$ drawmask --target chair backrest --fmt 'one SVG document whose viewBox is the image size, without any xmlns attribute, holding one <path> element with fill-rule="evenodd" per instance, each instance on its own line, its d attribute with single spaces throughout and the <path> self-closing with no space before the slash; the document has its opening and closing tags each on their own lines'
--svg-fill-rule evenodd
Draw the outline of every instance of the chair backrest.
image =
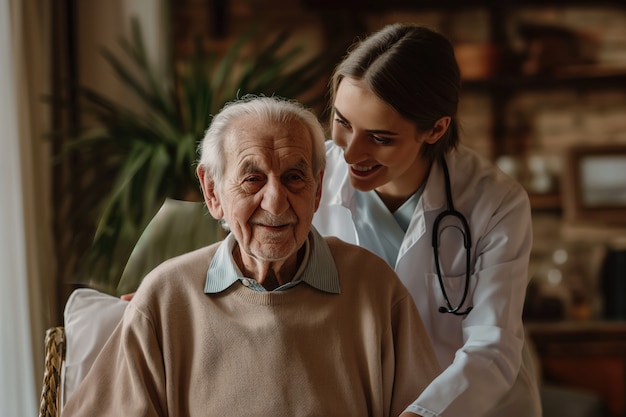
<svg viewBox="0 0 626 417">
<path fill-rule="evenodd" d="M 68 299 L 65 306 L 63 327 L 55 327 L 47 330 L 45 346 L 46 353 L 44 382 L 42 392 L 39 417 L 57 417 L 61 412 L 67 400 L 85 376 L 98 354 L 121 319 L 127 303 L 114 296 L 89 288 L 81 288 L 74 291 Z M 220 224 L 208 215 L 204 203 L 179 201 L 167 199 L 160 210 L 141 236 L 129 259 L 117 289 L 122 294 L 135 291 L 145 274 L 157 265 L 169 258 L 207 245 L 224 238 L 225 233 Z"/>
<path fill-rule="evenodd" d="M 50 328 L 46 333 L 45 344 L 45 363 L 44 378 L 41 396 L 39 417 L 58 417 L 61 413 L 66 401 L 89 371 L 93 362 L 115 328 L 119 323 L 128 302 L 121 300 L 117 297 L 87 288 L 81 288 L 74 291 L 69 297 L 64 310 L 64 326 Z"/>
<path fill-rule="evenodd" d="M 65 353 L 65 335 L 64 328 L 60 326 L 58 327 L 53 327 L 47 330 L 45 338 L 45 365 L 43 385 L 40 401 L 39 417 L 58 417 L 60 414 L 60 408 L 62 393 L 62 369 Z"/>
</svg>

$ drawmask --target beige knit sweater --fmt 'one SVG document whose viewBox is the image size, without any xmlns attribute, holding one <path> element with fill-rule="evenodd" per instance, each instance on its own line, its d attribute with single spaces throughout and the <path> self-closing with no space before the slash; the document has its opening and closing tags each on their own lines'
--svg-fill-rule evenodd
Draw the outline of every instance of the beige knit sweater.
<svg viewBox="0 0 626 417">
<path fill-rule="evenodd" d="M 255 292 L 237 282 L 221 293 L 208 295 L 203 292 L 207 271 L 218 244 L 170 260 L 147 276 L 126 311 L 124 317 L 84 381 L 70 399 L 63 413 L 63 417 L 78 416 L 257 416 L 262 417 L 297 416 L 381 416 L 398 416 L 439 372 L 435 356 L 411 297 L 386 263 L 362 249 L 327 237 L 340 277 L 341 295 L 318 291 L 304 283 L 283 292 Z"/>
</svg>

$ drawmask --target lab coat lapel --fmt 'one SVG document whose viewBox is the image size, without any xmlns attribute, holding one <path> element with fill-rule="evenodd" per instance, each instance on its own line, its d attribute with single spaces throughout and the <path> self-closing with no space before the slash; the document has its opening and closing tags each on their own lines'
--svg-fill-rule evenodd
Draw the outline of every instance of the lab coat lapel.
<svg viewBox="0 0 626 417">
<path fill-rule="evenodd" d="M 423 238 L 427 230 L 427 221 L 431 221 L 435 217 L 428 214 L 436 210 L 438 212 L 444 209 L 446 204 L 445 197 L 445 183 L 443 171 L 439 163 L 435 162 L 431 168 L 422 197 L 418 202 L 415 211 L 405 235 L 405 237 L 399 251 L 396 266 L 402 259 L 419 240 Z M 449 155 L 445 158 L 449 161 L 448 165 L 452 164 Z"/>
</svg>

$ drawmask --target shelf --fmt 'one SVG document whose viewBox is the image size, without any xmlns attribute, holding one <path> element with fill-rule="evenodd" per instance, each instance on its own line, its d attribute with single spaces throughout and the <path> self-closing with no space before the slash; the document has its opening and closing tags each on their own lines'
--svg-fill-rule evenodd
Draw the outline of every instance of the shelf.
<svg viewBox="0 0 626 417">
<path fill-rule="evenodd" d="M 560 193 L 538 194 L 533 193 L 529 193 L 529 197 L 532 210 L 553 211 L 561 211 L 561 197 Z"/>
<path fill-rule="evenodd" d="M 626 321 L 563 321 L 547 323 L 526 323 L 525 327 L 539 357 L 541 364 L 542 376 L 546 381 L 585 390 L 593 393 L 603 400 L 611 417 L 624 416 L 626 411 Z"/>
<path fill-rule="evenodd" d="M 571 6 L 590 6 L 589 0 L 483 0 L 448 0 L 444 1 L 430 0 L 334 0 L 301 0 L 301 4 L 308 9 L 323 10 L 357 10 L 360 12 L 368 12 L 378 10 L 400 9 L 409 10 L 419 10 L 434 9 L 448 11 L 456 11 L 471 8 L 486 8 L 490 9 L 499 8 L 542 7 Z M 598 0 L 593 3 L 593 7 L 604 6 L 623 6 L 622 0 Z"/>
<path fill-rule="evenodd" d="M 597 343 L 606 341 L 617 342 L 625 347 L 617 352 L 626 355 L 626 321 L 620 320 L 608 321 L 610 320 L 600 320 L 580 321 L 564 320 L 562 321 L 538 322 L 527 322 L 525 326 L 530 335 L 541 338 L 545 342 L 550 342 L 555 340 L 567 342 L 592 342 Z"/>
<path fill-rule="evenodd" d="M 580 67 L 576 72 L 564 70 L 562 74 L 548 74 L 532 76 L 515 75 L 505 76 L 498 76 L 490 79 L 480 80 L 467 80 L 463 81 L 463 88 L 467 91 L 475 91 L 496 92 L 526 90 L 552 90 L 561 88 L 578 89 L 591 89 L 614 88 L 620 85 L 626 85 L 626 68 L 614 69 L 610 71 L 597 68 L 590 66 L 585 70 L 589 72 L 584 76 Z"/>
</svg>

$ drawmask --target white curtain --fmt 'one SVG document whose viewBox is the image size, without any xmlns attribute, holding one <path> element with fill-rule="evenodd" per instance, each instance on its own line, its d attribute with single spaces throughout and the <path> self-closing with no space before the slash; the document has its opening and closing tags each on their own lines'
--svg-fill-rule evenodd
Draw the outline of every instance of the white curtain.
<svg viewBox="0 0 626 417">
<path fill-rule="evenodd" d="M 43 377 L 43 341 L 46 328 L 56 324 L 57 298 L 56 266 L 53 255 L 50 186 L 50 147 L 44 136 L 51 130 L 49 105 L 42 100 L 42 95 L 50 93 L 50 23 L 52 2 L 48 0 L 0 0 L 0 416 L 36 416 Z M 79 2 L 79 12 L 85 12 L 87 16 L 80 16 L 80 40 L 85 35 L 98 39 L 98 45 L 87 46 L 92 53 L 102 43 L 111 43 L 123 31 L 122 22 L 127 22 L 130 15 L 137 15 L 145 26 L 148 49 L 156 60 L 168 59 L 161 53 L 168 36 L 165 0 L 116 0 L 101 2 Z M 121 11 L 122 19 L 114 11 L 104 24 L 100 10 Z M 108 42 L 103 42 L 102 36 L 109 36 Z"/>
<path fill-rule="evenodd" d="M 0 404 L 2 416 L 36 416 L 43 370 L 43 341 L 45 328 L 51 322 L 54 299 L 54 268 L 51 255 L 51 231 L 49 195 L 49 164 L 48 147 L 42 135 L 48 128 L 48 110 L 40 98 L 47 89 L 49 25 L 47 0 L 0 0 Z"/>
</svg>

